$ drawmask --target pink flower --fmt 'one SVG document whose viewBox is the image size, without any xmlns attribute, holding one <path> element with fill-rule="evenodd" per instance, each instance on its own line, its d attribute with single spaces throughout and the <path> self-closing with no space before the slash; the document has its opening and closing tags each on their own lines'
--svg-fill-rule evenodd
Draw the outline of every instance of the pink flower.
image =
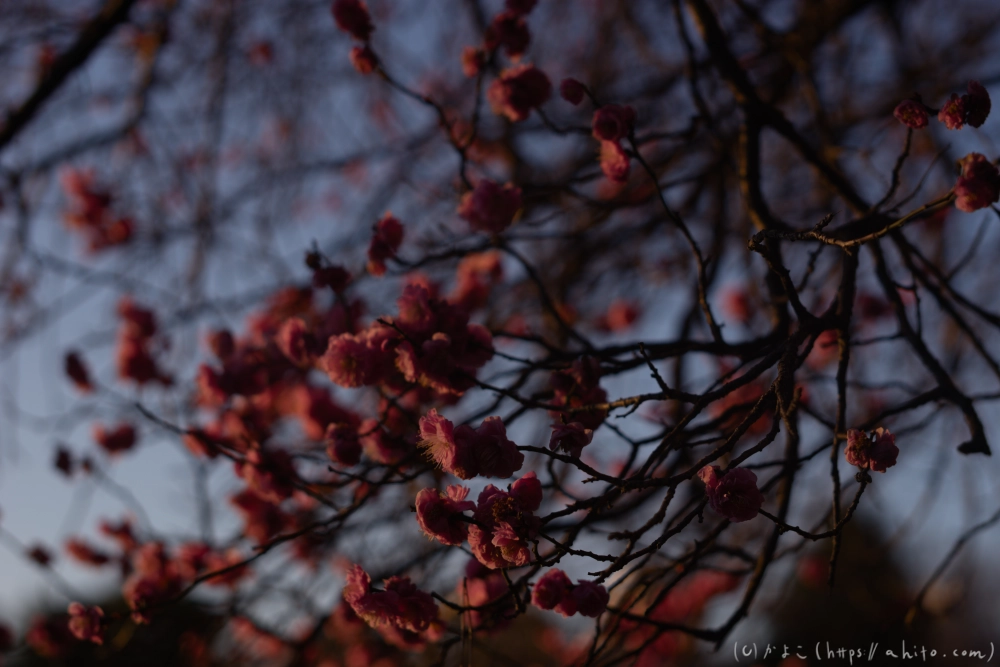
<svg viewBox="0 0 1000 667">
<path fill-rule="evenodd" d="M 565 78 L 560 85 L 560 94 L 563 99 L 575 106 L 580 104 L 585 96 L 586 90 L 584 84 L 577 80 L 572 78 Z"/>
<path fill-rule="evenodd" d="M 385 594 L 393 594 L 397 596 L 392 623 L 401 629 L 413 632 L 421 632 L 428 629 L 431 623 L 437 619 L 438 613 L 438 608 L 431 595 L 418 589 L 409 578 L 396 576 L 384 581 Z"/>
<path fill-rule="evenodd" d="M 593 135 L 597 140 L 616 142 L 626 138 L 632 131 L 635 118 L 635 113 L 633 107 L 610 104 L 597 109 L 594 113 L 592 121 L 592 129 Z"/>
<path fill-rule="evenodd" d="M 573 589 L 570 594 L 580 614 L 584 616 L 595 618 L 601 615 L 605 610 L 609 601 L 610 597 L 605 587 L 590 581 L 579 580 L 577 585 Z"/>
<path fill-rule="evenodd" d="M 600 164 L 603 172 L 608 179 L 617 183 L 623 183 L 627 182 L 630 172 L 630 159 L 624 148 L 617 141 L 602 141 L 600 151 Z"/>
<path fill-rule="evenodd" d="M 501 186 L 489 179 L 480 179 L 474 190 L 463 195 L 458 210 L 459 215 L 468 222 L 473 229 L 496 234 L 501 232 L 511 225 L 522 204 L 521 189 L 510 183 Z"/>
<path fill-rule="evenodd" d="M 361 46 L 356 46 L 351 49 L 349 56 L 350 61 L 355 70 L 363 75 L 367 75 L 374 71 L 378 66 L 379 62 L 377 57 L 368 44 Z"/>
<path fill-rule="evenodd" d="M 394 465 L 404 460 L 412 451 L 412 445 L 406 440 L 390 433 L 375 419 L 365 419 L 359 427 L 359 440 L 365 454 L 374 462 L 385 465 Z"/>
<path fill-rule="evenodd" d="M 275 342 L 280 350 L 291 362 L 300 367 L 309 367 L 317 356 L 317 341 L 302 319 L 298 317 L 293 317 L 284 322 L 275 337 Z"/>
<path fill-rule="evenodd" d="M 571 456 L 579 458 L 583 448 L 591 442 L 593 437 L 593 431 L 579 422 L 572 422 L 567 424 L 557 423 L 552 425 L 553 432 L 550 438 L 549 448 L 554 451 L 558 449 L 566 452 Z"/>
<path fill-rule="evenodd" d="M 469 625 L 479 631 L 497 631 L 507 627 L 516 615 L 515 603 L 511 597 L 507 595 L 509 589 L 502 573 L 488 568 L 474 558 L 468 561 L 465 571 L 465 577 L 459 581 L 456 591 L 460 599 L 466 600 L 469 606 L 480 607 L 493 603 L 488 609 L 474 609 L 470 612 Z"/>
<path fill-rule="evenodd" d="M 514 443 L 507 438 L 504 424 L 500 417 L 493 416 L 485 419 L 479 427 L 474 430 L 464 424 L 456 429 L 457 438 L 466 442 L 477 464 L 478 474 L 486 477 L 509 478 L 523 466 L 524 457 Z"/>
<path fill-rule="evenodd" d="M 981 153 L 971 153 L 959 161 L 961 172 L 954 188 L 954 192 L 956 196 L 956 208 L 965 212 L 971 212 L 986 207 L 1000 199 L 1000 173 L 995 165 L 988 161 Z"/>
<path fill-rule="evenodd" d="M 719 476 L 721 469 L 717 466 L 705 466 L 699 473 L 699 477 L 706 485 L 706 493 L 711 507 L 719 514 L 733 522 L 743 522 L 756 517 L 764 500 L 764 496 L 757 487 L 757 478 L 753 472 L 744 468 L 735 468 Z"/>
<path fill-rule="evenodd" d="M 553 404 L 561 407 L 578 408 L 606 402 L 607 394 L 600 386 L 601 369 L 599 361 L 591 357 L 582 357 L 574 362 L 571 368 L 553 373 L 551 377 L 551 385 L 554 392 Z M 549 412 L 553 417 L 558 418 L 565 414 L 574 421 L 582 424 L 585 428 L 595 430 L 603 423 L 607 413 L 606 409 L 591 409 L 565 413 L 557 411 Z"/>
<path fill-rule="evenodd" d="M 435 489 L 427 488 L 419 491 L 415 502 L 418 522 L 424 533 L 446 545 L 454 546 L 462 544 L 468 536 L 468 524 L 462 512 L 475 509 L 475 502 L 465 500 L 470 489 L 456 485 L 449 485 L 446 495 Z"/>
<path fill-rule="evenodd" d="M 341 266 L 336 265 L 314 268 L 312 281 L 313 287 L 318 288 L 328 287 L 335 292 L 342 292 L 347 286 L 351 279 L 351 274 Z"/>
<path fill-rule="evenodd" d="M 110 560 L 110 556 L 95 549 L 81 539 L 69 538 L 65 544 L 65 548 L 68 554 L 74 559 L 84 564 L 98 567 L 107 564 Z"/>
<path fill-rule="evenodd" d="M 109 454 L 117 454 L 130 449 L 135 445 L 137 438 L 135 428 L 130 424 L 124 422 L 119 424 L 111 431 L 106 430 L 104 426 L 100 424 L 96 424 L 93 429 L 93 436 L 95 441 Z"/>
<path fill-rule="evenodd" d="M 460 261 L 456 270 L 456 287 L 448 298 L 449 302 L 462 307 L 465 311 L 470 312 L 486 305 L 492 287 L 503 279 L 503 270 L 500 255 L 497 251 L 469 254 Z"/>
<path fill-rule="evenodd" d="M 605 587 L 590 581 L 581 580 L 574 586 L 565 573 L 557 569 L 551 569 L 535 584 L 532 595 L 533 604 L 544 610 L 554 610 L 565 617 L 569 617 L 579 613 L 584 616 L 593 617 L 600 616 L 606 609 L 609 599 L 609 594 Z"/>
<path fill-rule="evenodd" d="M 552 568 L 545 573 L 535 584 L 532 591 L 532 604 L 544 610 L 553 610 L 566 597 L 573 588 L 573 584 L 567 575 L 560 569 Z"/>
<path fill-rule="evenodd" d="M 904 125 L 912 129 L 922 129 L 928 126 L 928 114 L 923 104 L 914 100 L 905 100 L 898 104 L 893 113 L 894 116 Z"/>
<path fill-rule="evenodd" d="M 243 462 L 235 464 L 235 471 L 260 498 L 277 504 L 291 496 L 294 490 L 294 484 L 298 478 L 290 455 L 284 449 L 273 449 L 269 450 L 251 449 Z"/>
<path fill-rule="evenodd" d="M 230 502 L 243 517 L 245 522 L 243 533 L 261 545 L 291 525 L 292 518 L 273 503 L 261 498 L 251 490 L 247 489 L 230 498 Z"/>
<path fill-rule="evenodd" d="M 338 27 L 360 41 L 367 41 L 374 29 L 365 3 L 358 0 L 335 0 L 332 5 L 331 11 Z"/>
<path fill-rule="evenodd" d="M 991 109 L 991 101 L 988 93 L 984 87 L 977 81 L 970 81 L 967 88 L 968 93 L 962 96 L 962 101 L 965 112 L 965 122 L 972 127 L 977 128 L 981 126 L 985 121 Z"/>
<path fill-rule="evenodd" d="M 66 374 L 72 381 L 79 391 L 86 393 L 92 392 L 94 388 L 89 376 L 87 368 L 80 356 L 76 351 L 69 351 L 65 357 L 65 370 Z"/>
<path fill-rule="evenodd" d="M 544 72 L 529 64 L 524 64 L 502 71 L 500 77 L 492 82 L 487 92 L 487 98 L 496 114 L 506 116 L 511 122 L 521 122 L 527 118 L 532 109 L 540 107 L 551 96 L 551 84 Z"/>
<path fill-rule="evenodd" d="M 470 46 L 466 46 L 463 50 L 461 57 L 462 70 L 464 75 L 469 78 L 473 78 L 479 75 L 486 63 L 486 54 L 480 49 Z"/>
<path fill-rule="evenodd" d="M 343 590 L 344 599 L 359 617 L 372 627 L 381 628 L 388 626 L 419 633 L 425 631 L 438 618 L 438 608 L 431 595 L 418 589 L 407 577 L 393 577 L 384 581 L 384 592 L 371 589 L 371 577 L 358 565 L 354 565 L 347 575 L 347 582 Z"/>
<path fill-rule="evenodd" d="M 487 49 L 492 50 L 502 45 L 508 56 L 515 61 L 526 51 L 530 41 L 530 33 L 523 16 L 519 13 L 508 10 L 495 16 L 491 24 L 486 31 L 484 42 Z"/>
<path fill-rule="evenodd" d="M 456 440 L 454 426 L 451 421 L 439 415 L 436 409 L 432 409 L 419 420 L 420 432 L 420 444 L 430 456 L 437 463 L 446 471 L 462 479 L 472 479 L 477 473 L 471 454 L 464 445 L 460 446 Z"/>
<path fill-rule="evenodd" d="M 368 342 L 363 334 L 344 333 L 329 339 L 327 350 L 319 361 L 319 367 L 327 373 L 331 381 L 342 387 L 353 388 L 374 384 L 377 378 L 377 364 L 375 360 L 376 352 L 369 347 Z"/>
<path fill-rule="evenodd" d="M 82 641 L 89 641 L 99 645 L 103 644 L 102 619 L 104 615 L 103 610 L 98 606 L 88 607 L 78 602 L 72 602 L 68 607 L 68 612 L 70 616 L 68 623 L 69 630 L 75 637 Z"/>
<path fill-rule="evenodd" d="M 965 114 L 964 99 L 953 93 L 948 101 L 943 105 L 938 114 L 938 120 L 951 130 L 961 129 L 965 121 Z"/>
<path fill-rule="evenodd" d="M 350 466 L 356 465 L 360 461 L 361 445 L 358 439 L 356 430 L 342 424 L 329 424 L 325 437 L 327 445 L 326 451 L 330 459 L 341 465 Z"/>
<path fill-rule="evenodd" d="M 895 437 L 887 429 L 880 427 L 868 434 L 856 429 L 849 430 L 847 436 L 847 446 L 845 450 L 845 458 L 849 464 L 879 472 L 885 473 L 888 467 L 894 466 L 899 452 L 898 448 L 895 444 Z"/>
<path fill-rule="evenodd" d="M 385 261 L 395 257 L 404 237 L 403 225 L 388 212 L 375 224 L 374 233 L 368 251 L 369 262 L 367 266 L 369 273 L 375 276 L 384 275 L 386 268 Z"/>
<path fill-rule="evenodd" d="M 440 415 L 433 409 L 420 420 L 420 443 L 432 458 L 446 471 L 462 479 L 471 479 L 477 476 L 505 478 L 510 477 L 523 465 L 524 457 L 513 442 L 508 439 L 502 420 L 498 417 L 487 417 L 476 430 L 467 425 L 454 426 L 452 422 Z"/>
<path fill-rule="evenodd" d="M 470 526 L 468 540 L 473 553 L 482 564 L 492 569 L 527 565 L 532 557 L 528 542 L 535 538 L 540 521 L 532 514 L 540 505 L 542 497 L 541 485 L 534 472 L 530 472 L 513 484 L 508 493 L 489 484 L 480 494 L 476 510 L 473 517 L 477 523 Z"/>
<path fill-rule="evenodd" d="M 597 318 L 595 325 L 599 330 L 609 332 L 620 332 L 629 329 L 641 315 L 642 312 L 639 306 L 634 303 L 621 299 L 615 299 L 609 306 L 607 312 L 603 315 Z"/>
</svg>

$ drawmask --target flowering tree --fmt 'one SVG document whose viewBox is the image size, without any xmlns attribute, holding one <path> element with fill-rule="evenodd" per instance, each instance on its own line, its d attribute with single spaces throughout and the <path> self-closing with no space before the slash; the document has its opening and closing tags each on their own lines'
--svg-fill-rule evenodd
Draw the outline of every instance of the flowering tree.
<svg viewBox="0 0 1000 667">
<path fill-rule="evenodd" d="M 65 624 L 42 624 L 0 646 L 56 655 L 72 640 L 112 649 L 132 624 L 149 624 L 182 600 L 223 607 L 230 622 L 228 650 L 265 664 L 398 664 L 413 654 L 456 665 L 480 642 L 527 618 L 576 617 L 579 640 L 544 646 L 569 665 L 660 664 L 726 640 L 785 561 L 816 541 L 830 554 L 821 574 L 834 586 L 844 529 L 898 462 L 935 452 L 978 458 L 991 454 L 982 407 L 998 397 L 997 298 L 978 284 L 998 278 L 984 247 L 1000 195 L 986 85 L 1000 13 L 990 4 L 869 0 L 603 3 L 562 0 L 435 2 L 208 0 L 107 0 L 87 3 L 14 1 L 4 5 L 7 119 L 1 127 L 4 353 L 15 354 L 51 326 L 92 327 L 59 352 L 79 400 L 51 435 L 69 438 L 52 454 L 56 470 L 114 488 L 126 503 L 123 514 L 65 545 L 66 557 L 100 568 L 120 568 L 127 614 L 71 599 Z M 154 442 L 183 451 L 193 464 L 198 509 L 191 534 L 175 535 L 150 524 L 110 474 L 123 458 L 141 458 Z M 55 577 L 58 563 L 45 545 L 28 545 L 23 554 Z M 724 614 L 711 622 L 703 613 L 710 600 L 725 595 Z M 73 310 L 89 298 L 98 317 Z M 946 438 L 923 437 L 936 424 Z"/>
</svg>

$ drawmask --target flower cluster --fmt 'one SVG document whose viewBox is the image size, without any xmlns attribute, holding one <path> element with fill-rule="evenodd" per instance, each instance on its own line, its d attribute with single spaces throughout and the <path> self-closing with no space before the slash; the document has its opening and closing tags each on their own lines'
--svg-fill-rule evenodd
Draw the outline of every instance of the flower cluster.
<svg viewBox="0 0 1000 667">
<path fill-rule="evenodd" d="M 475 608 L 468 614 L 468 624 L 477 631 L 496 632 L 507 627 L 516 615 L 516 605 L 502 572 L 489 568 L 475 559 L 470 559 L 465 568 L 465 577 L 459 580 L 456 590 L 457 596 L 465 605 Z M 480 608 L 490 605 L 488 609 Z"/>
<path fill-rule="evenodd" d="M 357 387 L 385 383 L 403 390 L 408 383 L 426 388 L 439 397 L 460 396 L 474 384 L 476 371 L 493 357 L 492 336 L 484 326 L 468 323 L 468 314 L 464 309 L 444 300 L 434 297 L 426 287 L 412 284 L 407 286 L 398 301 L 399 315 L 395 318 L 385 317 L 368 329 L 355 334 L 346 333 L 330 338 L 326 352 L 319 361 L 319 367 L 326 371 L 332 381 L 343 387 Z"/>
<path fill-rule="evenodd" d="M 70 169 L 61 174 L 62 186 L 70 201 L 70 209 L 65 218 L 67 225 L 72 229 L 80 232 L 87 238 L 89 252 L 97 252 L 112 247 L 128 243 L 133 235 L 134 224 L 130 218 L 115 214 L 113 210 L 113 197 L 109 191 L 98 186 L 92 171 Z"/>
<path fill-rule="evenodd" d="M 554 610 L 567 618 L 577 613 L 594 618 L 601 615 L 606 609 L 609 599 L 609 595 L 605 587 L 590 581 L 580 580 L 575 586 L 562 570 L 553 568 L 544 574 L 534 586 L 532 593 L 532 604 L 544 610 Z"/>
<path fill-rule="evenodd" d="M 847 445 L 845 451 L 845 458 L 849 464 L 862 468 L 884 473 L 890 467 L 894 466 L 899 452 L 898 448 L 895 444 L 895 436 L 886 429 L 880 427 L 868 434 L 856 429 L 849 430 L 847 436 Z"/>
<path fill-rule="evenodd" d="M 364 43 L 360 46 L 353 47 L 350 53 L 350 61 L 357 71 L 364 75 L 369 74 L 377 68 L 378 60 L 370 45 L 370 40 L 374 27 L 369 13 L 366 4 L 359 0 L 336 0 L 332 3 L 331 10 L 335 23 L 339 29 L 351 35 L 355 39 Z"/>
<path fill-rule="evenodd" d="M 386 271 L 386 261 L 395 257 L 404 237 L 404 230 L 402 224 L 388 212 L 375 225 L 373 235 L 368 250 L 368 261 L 367 268 L 369 273 L 376 276 L 383 276 Z"/>
<path fill-rule="evenodd" d="M 531 64 L 522 64 L 502 71 L 499 77 L 491 83 L 487 91 L 487 98 L 495 114 L 506 117 L 512 122 L 520 122 L 526 120 L 532 109 L 538 108 L 548 100 L 552 91 L 551 82 L 545 73 Z"/>
<path fill-rule="evenodd" d="M 553 373 L 550 381 L 554 394 L 552 402 L 556 406 L 573 409 L 572 412 L 551 411 L 550 415 L 559 420 L 564 415 L 572 422 L 578 423 L 585 429 L 596 430 L 604 421 L 607 416 L 607 409 L 590 407 L 607 402 L 607 392 L 600 387 L 600 362 L 592 357 L 581 357 L 574 362 L 570 368 Z"/>
<path fill-rule="evenodd" d="M 118 304 L 118 314 L 122 320 L 118 335 L 117 358 L 117 375 L 123 380 L 130 380 L 141 386 L 150 382 L 157 382 L 169 387 L 172 383 L 172 378 L 160 369 L 153 355 L 153 342 L 157 332 L 157 325 L 155 315 L 151 310 L 141 307 L 128 297 L 124 297 Z"/>
<path fill-rule="evenodd" d="M 540 522 L 533 512 L 539 508 L 542 498 L 541 484 L 533 471 L 518 479 L 507 491 L 503 491 L 490 484 L 480 493 L 473 517 L 475 522 L 469 529 L 468 541 L 473 553 L 481 563 L 492 569 L 506 568 L 527 565 L 531 560 L 531 552 L 527 543 L 535 538 Z"/>
<path fill-rule="evenodd" d="M 383 633 L 393 643 L 413 643 L 412 635 L 422 635 L 435 634 L 439 631 L 438 608 L 431 595 L 418 589 L 408 577 L 392 577 L 384 581 L 384 589 L 380 591 L 372 588 L 370 576 L 357 564 L 348 571 L 346 584 L 343 590 L 343 598 L 364 622 Z"/>
<path fill-rule="evenodd" d="M 132 449 L 137 441 L 137 436 L 135 428 L 130 423 L 121 423 L 111 430 L 106 429 L 103 424 L 95 424 L 93 428 L 93 437 L 97 444 L 109 454 L 117 454 Z"/>
<path fill-rule="evenodd" d="M 420 419 L 420 442 L 431 458 L 447 472 L 466 480 L 479 476 L 502 478 L 509 478 L 522 467 L 524 458 L 515 444 L 506 437 L 506 430 L 500 417 L 487 417 L 477 429 L 464 424 L 457 427 L 434 409 Z"/>
<path fill-rule="evenodd" d="M 511 183 L 501 186 L 489 179 L 481 179 L 472 191 L 463 195 L 458 211 L 459 215 L 475 230 L 498 234 L 511 225 L 522 205 L 521 190 Z"/>
<path fill-rule="evenodd" d="M 737 522 L 747 521 L 757 516 L 765 498 L 758 488 L 756 475 L 750 470 L 743 468 L 736 468 L 722 473 L 720 466 L 706 466 L 697 474 L 705 484 L 708 501 L 713 510 L 730 521 Z"/>
<path fill-rule="evenodd" d="M 576 458 L 580 457 L 583 448 L 591 442 L 593 437 L 593 430 L 585 427 L 581 422 L 571 422 L 567 423 L 556 423 L 552 425 L 553 432 L 550 437 L 549 448 L 553 451 L 560 450 Z"/>
<path fill-rule="evenodd" d="M 958 209 L 965 212 L 971 212 L 987 207 L 1000 200 L 1000 172 L 996 166 L 979 153 L 970 153 L 959 161 L 960 173 L 954 189 L 956 200 L 955 204 Z"/>
<path fill-rule="evenodd" d="M 531 36 L 526 19 L 535 6 L 535 0 L 508 0 L 505 10 L 495 16 L 485 30 L 483 43 L 481 47 L 468 46 L 463 49 L 462 56 L 463 73 L 470 78 L 479 75 L 487 61 L 501 48 L 513 62 L 517 62 L 526 51 L 531 41 Z"/>
<path fill-rule="evenodd" d="M 100 606 L 89 607 L 77 602 L 71 602 L 68 607 L 69 618 L 68 627 L 73 636 L 82 641 L 88 641 L 99 645 L 103 644 L 103 619 L 104 613 Z"/>
<path fill-rule="evenodd" d="M 948 130 L 958 130 L 967 124 L 975 128 L 980 127 L 986 120 L 991 109 L 991 101 L 988 93 L 981 83 L 973 80 L 968 83 L 966 94 L 960 96 L 956 93 L 952 94 L 937 113 L 937 118 Z M 894 116 L 904 125 L 912 129 L 922 129 L 928 127 L 929 109 L 918 99 L 902 101 L 894 110 Z"/>
<path fill-rule="evenodd" d="M 420 491 L 416 498 L 415 504 L 418 522 L 424 533 L 445 545 L 461 545 L 468 537 L 468 519 L 461 513 L 475 509 L 475 503 L 465 500 L 469 493 L 469 489 L 458 485 L 449 485 L 446 495 L 435 489 L 427 488 Z"/>
</svg>

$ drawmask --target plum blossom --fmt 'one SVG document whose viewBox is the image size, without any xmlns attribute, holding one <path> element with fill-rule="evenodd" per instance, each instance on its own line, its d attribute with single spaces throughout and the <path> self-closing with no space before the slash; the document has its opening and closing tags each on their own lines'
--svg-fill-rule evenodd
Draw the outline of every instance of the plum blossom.
<svg viewBox="0 0 1000 667">
<path fill-rule="evenodd" d="M 374 29 L 366 4 L 358 0 L 335 0 L 331 7 L 331 11 L 338 27 L 360 41 L 368 41 Z"/>
<path fill-rule="evenodd" d="M 578 613 L 584 616 L 593 617 L 600 616 L 606 608 L 609 600 L 609 594 L 605 587 L 590 581 L 580 580 L 575 586 L 563 571 L 553 568 L 540 578 L 533 588 L 532 603 L 543 610 L 554 610 L 567 618 Z"/>
<path fill-rule="evenodd" d="M 592 123 L 593 136 L 597 139 L 603 141 L 617 142 L 628 137 L 632 131 L 635 119 L 635 110 L 630 106 L 623 106 L 615 104 L 610 104 L 601 107 L 594 112 Z"/>
<path fill-rule="evenodd" d="M 951 130 L 957 130 L 963 127 L 965 120 L 965 113 L 964 99 L 953 93 L 948 101 L 943 105 L 938 114 L 938 120 Z"/>
<path fill-rule="evenodd" d="M 956 208 L 965 212 L 971 212 L 987 207 L 991 204 L 1000 200 L 1000 173 L 995 165 L 990 162 L 981 153 L 970 153 L 959 161 L 961 172 L 954 188 L 954 193 L 956 197 Z"/>
<path fill-rule="evenodd" d="M 65 357 L 65 370 L 66 374 L 72 381 L 78 390 L 84 393 L 88 393 L 93 391 L 94 387 L 90 379 L 88 370 L 78 352 L 74 351 L 69 351 Z"/>
<path fill-rule="evenodd" d="M 360 74 L 367 75 L 374 71 L 378 66 L 379 62 L 377 57 L 369 45 L 365 44 L 364 46 L 356 46 L 352 48 L 349 54 L 349 58 L 352 65 Z"/>
<path fill-rule="evenodd" d="M 912 100 L 905 100 L 897 105 L 893 113 L 896 119 L 905 126 L 912 129 L 922 129 L 928 127 L 928 114 L 925 106 L 918 101 Z"/>
<path fill-rule="evenodd" d="M 593 437 L 593 430 L 585 427 L 581 422 L 572 422 L 568 423 L 557 423 L 552 425 L 553 432 L 550 438 L 549 447 L 551 451 L 561 450 L 574 457 L 579 458 L 583 448 L 591 442 Z"/>
<path fill-rule="evenodd" d="M 469 78 L 474 78 L 479 75 L 486 63 L 487 58 L 485 52 L 481 49 L 471 46 L 465 46 L 461 55 L 461 62 L 463 74 Z"/>
<path fill-rule="evenodd" d="M 124 422 L 117 425 L 113 430 L 107 430 L 103 424 L 96 424 L 93 428 L 93 438 L 108 454 L 117 454 L 131 449 L 136 443 L 137 437 L 135 428 L 130 424 Z"/>
<path fill-rule="evenodd" d="M 845 449 L 845 458 L 849 464 L 879 472 L 885 473 L 888 468 L 894 466 L 899 452 L 898 448 L 895 444 L 895 436 L 882 426 L 868 434 L 856 429 L 849 429 L 847 436 L 847 445 Z"/>
<path fill-rule="evenodd" d="M 68 607 L 69 618 L 68 625 L 70 632 L 78 639 L 82 641 L 89 641 L 99 645 L 103 644 L 102 620 L 104 613 L 100 606 L 89 607 L 77 602 L 71 602 Z"/>
<path fill-rule="evenodd" d="M 464 424 L 456 426 L 433 409 L 420 420 L 420 442 L 432 459 L 446 471 L 462 479 L 471 479 L 477 476 L 505 478 L 511 477 L 523 465 L 524 457 L 515 444 L 507 438 L 504 425 L 500 417 L 487 417 L 477 429 Z"/>
<path fill-rule="evenodd" d="M 368 254 L 369 261 L 367 267 L 369 273 L 375 276 L 383 276 L 386 271 L 386 260 L 394 258 L 404 237 L 404 230 L 402 224 L 388 212 L 375 224 L 373 236 L 369 245 Z"/>
<path fill-rule="evenodd" d="M 491 51 L 502 46 L 509 57 L 515 61 L 526 51 L 530 41 L 530 31 L 521 13 L 508 10 L 495 16 L 492 22 L 486 31 L 484 42 L 486 49 Z"/>
<path fill-rule="evenodd" d="M 487 567 L 474 558 L 468 561 L 465 570 L 465 577 L 458 582 L 456 594 L 471 607 L 482 607 L 493 602 L 489 609 L 474 609 L 469 612 L 469 625 L 478 630 L 497 631 L 507 627 L 516 615 L 516 607 L 513 599 L 508 594 L 509 588 L 502 573 Z"/>
<path fill-rule="evenodd" d="M 347 466 L 359 464 L 362 447 L 356 430 L 342 424 L 330 424 L 325 435 L 327 453 L 330 459 L 339 464 Z"/>
<path fill-rule="evenodd" d="M 490 484 L 480 494 L 473 517 L 477 523 L 470 526 L 468 540 L 473 553 L 482 564 L 492 569 L 526 565 L 532 560 L 528 542 L 535 538 L 540 522 L 533 512 L 539 508 L 542 498 L 542 487 L 534 472 L 530 472 L 515 482 L 508 491 L 503 491 Z"/>
<path fill-rule="evenodd" d="M 481 179 L 476 185 L 474 190 L 463 195 L 458 210 L 459 215 L 468 222 L 473 229 L 496 234 L 501 232 L 511 225 L 522 205 L 521 189 L 510 183 L 502 186 L 489 179 Z"/>
<path fill-rule="evenodd" d="M 967 88 L 967 94 L 962 96 L 962 100 L 965 113 L 965 122 L 972 127 L 977 128 L 983 124 L 988 116 L 991 109 L 991 101 L 988 93 L 978 80 L 969 81 Z"/>
<path fill-rule="evenodd" d="M 507 117 L 512 122 L 520 122 L 526 119 L 532 110 L 541 106 L 551 95 L 551 83 L 543 71 L 530 64 L 522 64 L 502 71 L 497 79 L 490 84 L 487 93 L 487 98 L 495 114 Z"/>
<path fill-rule="evenodd" d="M 630 172 L 630 158 L 624 148 L 616 141 L 602 141 L 600 145 L 600 165 L 605 176 L 610 180 L 617 183 L 627 183 Z"/>
<path fill-rule="evenodd" d="M 466 499 L 470 489 L 457 485 L 449 485 L 446 494 L 431 488 L 422 489 L 417 495 L 415 503 L 418 523 L 425 534 L 437 540 L 443 544 L 453 546 L 462 544 L 468 537 L 468 524 L 462 512 L 475 509 L 475 503 Z"/>
<path fill-rule="evenodd" d="M 532 604 L 544 610 L 553 610 L 566 598 L 573 587 L 572 582 L 563 570 L 552 568 L 545 573 L 535 584 L 532 590 Z"/>
<path fill-rule="evenodd" d="M 605 403 L 608 395 L 600 386 L 601 369 L 599 361 L 592 357 L 581 357 L 575 361 L 570 368 L 552 374 L 550 382 L 554 393 L 552 404 L 560 407 L 577 408 Z M 571 413 L 556 411 L 549 412 L 554 417 L 559 418 L 563 415 L 575 422 L 579 422 L 586 429 L 596 430 L 604 421 L 607 415 L 607 410 L 603 408 L 594 408 L 586 410 L 577 410 Z"/>
<path fill-rule="evenodd" d="M 392 626 L 398 629 L 417 633 L 426 631 L 438 618 L 438 607 L 431 595 L 418 589 L 408 577 L 392 577 L 384 581 L 384 590 L 380 591 L 372 589 L 370 576 L 358 565 L 354 565 L 347 575 L 347 582 L 343 591 L 344 600 L 349 604 L 356 614 L 370 626 L 376 628 Z"/>
<path fill-rule="evenodd" d="M 697 475 L 706 485 L 706 493 L 711 507 L 719 514 L 733 522 L 744 522 L 756 517 L 764 500 L 764 495 L 758 490 L 756 474 L 746 468 L 735 468 L 721 474 L 721 468 L 717 466 L 705 466 Z"/>
</svg>

